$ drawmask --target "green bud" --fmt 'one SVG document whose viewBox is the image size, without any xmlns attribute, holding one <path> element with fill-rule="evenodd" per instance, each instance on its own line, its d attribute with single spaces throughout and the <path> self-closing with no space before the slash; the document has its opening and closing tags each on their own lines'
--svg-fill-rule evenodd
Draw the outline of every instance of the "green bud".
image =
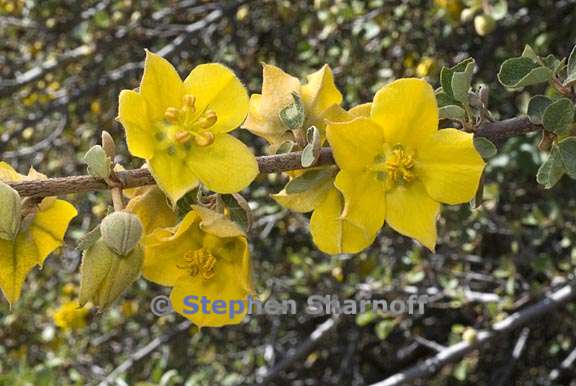
<svg viewBox="0 0 576 386">
<path fill-rule="evenodd" d="M 112 168 L 111 161 L 106 152 L 100 145 L 95 145 L 86 153 L 84 157 L 84 161 L 87 165 L 89 174 L 93 176 L 99 178 L 109 178 Z"/>
<path fill-rule="evenodd" d="M 5 183 L 0 181 L 0 238 L 7 240 L 14 240 L 19 232 L 22 216 L 22 201 L 17 191 Z"/>
<path fill-rule="evenodd" d="M 133 214 L 126 212 L 115 212 L 106 217 L 102 222 L 101 229 L 102 238 L 109 248 L 121 256 L 127 256 L 139 243 L 143 233 L 143 227 L 138 217 Z"/>
<path fill-rule="evenodd" d="M 491 33 L 496 27 L 496 23 L 493 17 L 489 15 L 483 14 L 485 15 L 477 15 L 474 19 L 474 26 L 477 33 L 481 36 L 485 36 Z"/>
<path fill-rule="evenodd" d="M 142 247 L 138 245 L 127 256 L 120 256 L 108 247 L 104 241 L 100 239 L 84 252 L 81 269 L 81 284 L 79 298 L 79 303 L 82 306 L 91 301 L 101 309 L 108 307 L 112 303 L 139 277 L 143 263 L 144 255 Z"/>
</svg>

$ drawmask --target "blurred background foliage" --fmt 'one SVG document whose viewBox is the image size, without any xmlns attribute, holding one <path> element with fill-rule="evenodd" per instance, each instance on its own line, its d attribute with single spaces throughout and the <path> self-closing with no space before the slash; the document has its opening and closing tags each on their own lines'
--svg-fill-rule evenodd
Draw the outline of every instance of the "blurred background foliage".
<svg viewBox="0 0 576 386">
<path fill-rule="evenodd" d="M 0 158 L 23 172 L 31 166 L 52 177 L 86 173 L 80 157 L 98 141 L 100 130 L 108 130 L 122 144 L 123 130 L 115 120 L 119 90 L 138 87 L 146 47 L 171 59 L 183 76 L 199 63 L 219 61 L 233 68 L 253 93 L 261 87 L 261 62 L 274 63 L 299 78 L 328 62 L 348 107 L 370 100 L 377 89 L 393 79 L 408 76 L 425 77 L 436 87 L 440 68 L 471 56 L 480 66 L 474 81 L 491 87 L 490 108 L 496 117 L 509 118 L 523 113 L 529 95 L 525 92 L 508 92 L 495 82 L 500 62 L 521 53 L 525 44 L 531 44 L 539 53 L 566 56 L 576 41 L 576 1 L 532 0 L 510 1 L 490 28 L 478 26 L 475 17 L 484 13 L 478 6 L 502 6 L 502 1 L 415 0 L 327 1 L 198 1 L 107 0 L 93 1 L 57 0 L 0 0 Z M 257 217 L 251 237 L 258 291 L 265 297 L 297 300 L 303 305 L 309 294 L 333 294 L 343 298 L 365 297 L 395 299 L 414 293 L 428 293 L 432 300 L 424 316 L 392 315 L 369 313 L 345 318 L 310 352 L 269 383 L 280 385 L 362 385 L 382 379 L 434 353 L 434 344 L 447 345 L 460 341 L 469 329 L 486 328 L 520 307 L 537 299 L 550 287 L 572 274 L 576 266 L 576 197 L 573 180 L 565 179 L 552 190 L 544 190 L 534 179 L 541 159 L 535 134 L 509 140 L 487 168 L 483 207 L 473 210 L 466 206 L 446 207 L 439 222 L 439 244 L 435 255 L 387 229 L 369 250 L 354 256 L 327 256 L 316 251 L 306 230 L 306 217 L 278 207 L 267 195 L 280 190 L 287 177 L 280 175 L 261 176 L 246 195 Z M 5 300 L 0 303 L 0 385 L 78 385 L 99 383 L 127 359 L 136 359 L 109 377 L 117 385 L 255 385 L 264 373 L 300 346 L 328 316 L 253 316 L 239 326 L 196 331 L 175 315 L 156 317 L 149 310 L 150 299 L 168 291 L 140 279 L 112 309 L 100 315 L 92 309 L 76 310 L 79 255 L 74 242 L 102 218 L 110 201 L 107 192 L 69 197 L 81 211 L 69 232 L 68 244 L 28 277 L 21 301 L 10 311 Z M 420 385 L 536 385 L 569 384 L 576 376 L 573 368 L 553 382 L 548 375 L 576 348 L 576 304 L 571 305 L 528 327 L 529 336 L 524 353 L 511 368 L 511 355 L 519 330 L 423 381 Z M 264 143 L 242 130 L 237 134 L 260 154 Z M 128 168 L 140 167 L 142 161 L 130 158 L 125 148 L 117 160 Z M 161 343 L 151 353 L 140 350 L 151 342 Z"/>
</svg>

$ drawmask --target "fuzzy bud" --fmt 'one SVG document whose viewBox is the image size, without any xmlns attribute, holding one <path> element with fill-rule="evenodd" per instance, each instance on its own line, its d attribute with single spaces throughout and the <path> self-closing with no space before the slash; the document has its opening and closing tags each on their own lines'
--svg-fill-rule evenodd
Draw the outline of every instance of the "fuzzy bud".
<svg viewBox="0 0 576 386">
<path fill-rule="evenodd" d="M 0 181 L 0 238 L 7 240 L 14 240 L 16 237 L 20 228 L 22 216 L 22 201 L 17 191 L 5 183 Z"/>
<path fill-rule="evenodd" d="M 106 131 L 102 131 L 102 147 L 106 154 L 109 158 L 110 160 L 114 160 L 116 153 L 116 147 L 115 142 L 111 135 Z"/>
<path fill-rule="evenodd" d="M 102 222 L 101 227 L 102 238 L 106 245 L 116 253 L 122 256 L 128 255 L 139 243 L 143 233 L 143 227 L 138 217 L 133 214 L 125 212 L 115 212 L 106 217 Z"/>
</svg>

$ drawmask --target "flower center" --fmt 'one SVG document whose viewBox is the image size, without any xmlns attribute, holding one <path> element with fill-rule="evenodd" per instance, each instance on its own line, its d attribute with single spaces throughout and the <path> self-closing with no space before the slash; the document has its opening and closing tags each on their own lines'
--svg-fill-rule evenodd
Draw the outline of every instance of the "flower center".
<svg viewBox="0 0 576 386">
<path fill-rule="evenodd" d="M 370 170 L 375 172 L 378 179 L 386 183 L 387 189 L 392 189 L 397 185 L 412 182 L 415 178 L 414 167 L 415 163 L 413 154 L 400 145 L 396 145 L 391 148 L 386 148 L 383 153 L 378 154 L 374 160 L 374 164 L 370 168 Z"/>
<path fill-rule="evenodd" d="M 185 265 L 178 265 L 177 267 L 181 269 L 186 270 L 189 275 L 193 277 L 200 275 L 205 280 L 211 279 L 215 273 L 216 258 L 205 248 L 201 248 L 197 250 L 187 253 L 184 258 Z"/>
<path fill-rule="evenodd" d="M 187 151 L 191 141 L 202 147 L 211 145 L 214 141 L 215 137 L 213 133 L 208 130 L 217 122 L 218 117 L 214 111 L 207 109 L 199 115 L 196 108 L 196 99 L 192 94 L 187 94 L 183 96 L 182 107 L 178 108 L 174 107 L 168 107 L 165 112 L 164 117 L 164 122 L 159 126 L 160 128 L 156 135 L 157 142 L 162 142 L 167 138 L 171 144 L 166 148 L 170 154 L 175 152 L 174 144 L 184 146 Z"/>
</svg>

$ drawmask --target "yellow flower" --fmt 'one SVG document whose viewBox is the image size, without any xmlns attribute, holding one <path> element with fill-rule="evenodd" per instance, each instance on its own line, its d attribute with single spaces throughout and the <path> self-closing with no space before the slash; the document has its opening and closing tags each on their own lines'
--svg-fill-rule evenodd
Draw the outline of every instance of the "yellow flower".
<svg viewBox="0 0 576 386">
<path fill-rule="evenodd" d="M 199 327 L 216 327 L 240 323 L 246 315 L 248 306 L 248 297 L 252 292 L 251 265 L 246 236 L 239 226 L 227 219 L 224 215 L 202 207 L 193 206 L 193 210 L 187 214 L 179 224 L 172 228 L 158 228 L 144 239 L 145 257 L 143 272 L 145 278 L 161 285 L 172 287 L 171 298 L 172 305 L 175 311 L 188 318 Z M 207 299 L 213 305 L 215 301 L 234 302 L 240 307 L 233 316 L 228 312 L 221 314 L 214 312 L 191 312 L 189 298 L 194 297 Z"/>
<path fill-rule="evenodd" d="M 64 235 L 70 222 L 77 214 L 76 209 L 68 202 L 54 198 L 46 198 L 36 205 L 32 205 L 30 201 L 24 207 L 23 219 L 19 230 L 12 240 L 0 238 L 0 287 L 8 302 L 12 305 L 19 299 L 26 276 L 35 266 L 41 266 L 49 254 L 62 245 Z M 6 182 L 26 181 L 42 179 L 47 178 L 32 168 L 27 176 L 18 174 L 13 168 L 4 162 L 0 162 L 0 180 Z"/>
<path fill-rule="evenodd" d="M 54 324 L 59 327 L 65 330 L 73 330 L 82 328 L 86 326 L 87 322 L 86 318 L 90 310 L 86 307 L 80 308 L 77 302 L 73 301 L 70 301 L 63 304 L 54 312 L 53 317 Z"/>
<path fill-rule="evenodd" d="M 423 57 L 416 68 L 416 75 L 419 77 L 424 77 L 430 74 L 434 68 L 435 64 L 435 60 L 433 58 L 429 57 Z"/>
<path fill-rule="evenodd" d="M 436 246 L 436 219 L 439 213 L 441 203 L 458 204 L 471 200 L 477 190 L 484 163 L 473 144 L 473 135 L 454 129 L 438 129 L 438 109 L 434 92 L 429 84 L 419 79 L 400 79 L 384 87 L 376 93 L 369 118 L 360 117 L 350 121 L 330 123 L 327 128 L 328 141 L 332 147 L 335 159 L 341 170 L 336 177 L 335 184 L 345 197 L 345 206 L 342 216 L 369 234 L 375 234 L 383 225 L 384 221 L 401 234 L 414 238 L 431 250 Z"/>
<path fill-rule="evenodd" d="M 373 242 L 375 234 L 369 234 L 360 227 L 348 221 L 341 216 L 344 206 L 344 200 L 342 194 L 334 187 L 334 182 L 338 169 L 331 167 L 315 168 L 293 174 L 293 180 L 305 174 L 309 176 L 315 172 L 318 176 L 313 183 L 305 191 L 294 193 L 289 193 L 286 188 L 272 197 L 281 205 L 293 211 L 304 213 L 313 211 L 310 221 L 310 230 L 314 242 L 319 249 L 327 254 L 350 253 L 356 253 L 365 248 Z M 369 116 L 370 104 L 364 104 L 355 107 L 347 112 L 339 107 L 333 107 L 325 116 L 331 121 L 350 121 L 356 117 Z"/>
<path fill-rule="evenodd" d="M 336 87 L 331 69 L 326 64 L 319 70 L 307 76 L 307 83 L 303 86 L 298 79 L 286 73 L 276 66 L 263 63 L 263 77 L 262 94 L 253 94 L 250 98 L 250 109 L 244 126 L 253 133 L 266 139 L 271 145 L 276 146 L 287 140 L 294 140 L 293 135 L 281 121 L 279 115 L 282 110 L 294 102 L 293 93 L 300 97 L 304 108 L 305 118 L 303 128 L 315 126 L 323 132 L 326 125 L 324 120 L 326 112 L 334 105 L 340 105 L 343 97 Z"/>
<path fill-rule="evenodd" d="M 157 186 L 138 188 L 136 193 L 131 199 L 126 207 L 126 211 L 135 214 L 140 220 L 143 226 L 145 236 L 158 228 L 173 227 L 177 222 L 177 216 L 170 206 L 166 197 Z"/>
<path fill-rule="evenodd" d="M 144 73 L 139 91 L 123 90 L 119 98 L 119 119 L 126 131 L 128 147 L 132 155 L 146 159 L 151 171 L 160 187 L 174 203 L 201 182 L 210 189 L 219 193 L 234 193 L 247 187 L 258 174 L 258 166 L 254 156 L 242 142 L 227 133 L 238 127 L 245 119 L 248 109 L 248 97 L 245 88 L 232 71 L 223 65 L 214 63 L 198 65 L 183 82 L 174 67 L 162 57 L 147 51 Z"/>
</svg>

